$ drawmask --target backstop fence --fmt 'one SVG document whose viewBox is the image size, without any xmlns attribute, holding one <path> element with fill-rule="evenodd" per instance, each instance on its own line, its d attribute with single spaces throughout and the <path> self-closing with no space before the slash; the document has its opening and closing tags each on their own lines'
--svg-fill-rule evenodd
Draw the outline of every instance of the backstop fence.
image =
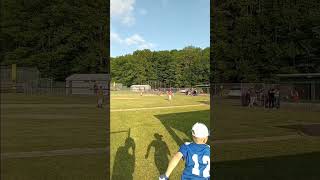
<svg viewBox="0 0 320 180">
<path fill-rule="evenodd" d="M 281 83 L 277 84 L 257 83 L 222 83 L 212 84 L 211 88 L 212 92 L 213 98 L 214 103 L 230 104 L 238 106 L 251 107 L 258 107 L 270 109 L 280 108 L 283 109 L 291 109 L 309 111 L 320 111 L 320 82 L 301 82 L 299 83 Z"/>
<path fill-rule="evenodd" d="M 320 82 L 309 82 L 303 83 L 281 83 L 277 84 L 255 83 L 221 83 L 213 84 L 211 88 L 214 96 L 218 96 L 228 98 L 237 98 L 242 99 L 240 98 L 248 95 L 255 96 L 258 101 L 265 101 L 269 95 L 273 96 L 274 95 L 278 96 L 282 101 L 291 102 L 320 102 Z"/>
</svg>

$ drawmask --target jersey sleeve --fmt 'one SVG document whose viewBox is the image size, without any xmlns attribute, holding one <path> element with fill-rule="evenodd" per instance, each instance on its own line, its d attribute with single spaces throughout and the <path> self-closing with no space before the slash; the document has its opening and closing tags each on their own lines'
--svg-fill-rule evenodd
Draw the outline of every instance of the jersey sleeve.
<svg viewBox="0 0 320 180">
<path fill-rule="evenodd" d="M 188 145 L 184 144 L 180 146 L 179 151 L 180 152 L 183 154 L 183 159 L 184 157 L 184 160 L 187 155 L 187 146 Z"/>
</svg>

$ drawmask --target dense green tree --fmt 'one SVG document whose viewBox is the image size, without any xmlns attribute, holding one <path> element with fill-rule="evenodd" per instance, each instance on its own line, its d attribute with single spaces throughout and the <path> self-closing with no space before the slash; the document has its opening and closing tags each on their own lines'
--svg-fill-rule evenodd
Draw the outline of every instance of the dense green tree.
<svg viewBox="0 0 320 180">
<path fill-rule="evenodd" d="M 111 74 L 113 81 L 122 83 L 128 86 L 135 84 L 148 83 L 155 87 L 188 87 L 203 83 L 208 83 L 209 79 L 209 68 L 210 48 L 203 49 L 192 47 L 187 47 L 181 50 L 161 51 L 140 50 L 136 51 L 129 55 L 121 56 L 111 59 Z"/>
<path fill-rule="evenodd" d="M 223 1 L 214 1 L 211 14 L 211 48 L 202 49 L 194 47 L 187 47 L 181 50 L 171 50 L 154 52 L 149 50 L 139 50 L 130 55 L 113 58 L 110 62 L 113 80 L 129 85 L 133 84 L 148 83 L 155 85 L 179 87 L 190 86 L 208 82 L 209 67 L 212 70 L 211 79 L 217 82 L 277 82 L 276 73 L 307 73 L 320 72 L 320 1 L 316 0 L 301 1 L 291 0 L 225 0 Z M 47 77 L 62 81 L 67 76 L 74 73 L 97 73 L 106 72 L 109 57 L 109 1 L 99 0 L 94 1 L 80 0 L 1 0 L 1 32 L 0 36 L 1 46 L 1 64 L 10 64 L 15 63 L 19 66 L 28 66 L 37 67 L 41 72 L 42 77 Z"/>
<path fill-rule="evenodd" d="M 309 73 L 320 72 L 320 60 L 319 47 L 320 40 L 319 36 L 320 18 L 319 7 L 320 9 L 320 1 L 313 0 L 307 1 L 285 0 L 226 0 L 222 1 L 215 1 L 215 8 L 211 8 L 212 28 L 211 32 L 212 36 L 212 65 L 211 63 L 212 77 L 215 82 L 273 82 L 277 81 L 276 74 L 281 73 Z"/>
<path fill-rule="evenodd" d="M 83 73 L 106 72 L 105 62 L 105 58 L 108 57 L 108 52 L 109 30 L 108 32 L 109 16 L 108 9 L 109 5 L 109 1 L 99 0 L 95 1 L 79 0 L 77 1 L 69 0 L 1 0 L 1 26 L 2 30 L 0 38 L 2 43 L 1 56 L 1 64 L 10 64 L 15 63 L 19 66 L 33 66 L 38 67 L 43 77 L 49 77 L 58 80 L 64 80 L 65 77 L 75 72 Z"/>
</svg>

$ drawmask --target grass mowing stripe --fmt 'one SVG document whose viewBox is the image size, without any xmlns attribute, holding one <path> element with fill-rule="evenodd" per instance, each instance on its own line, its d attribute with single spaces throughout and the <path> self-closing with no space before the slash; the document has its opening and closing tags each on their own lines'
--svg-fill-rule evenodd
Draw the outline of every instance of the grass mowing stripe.
<svg viewBox="0 0 320 180">
<path fill-rule="evenodd" d="M 284 136 L 274 136 L 258 138 L 253 138 L 237 139 L 219 140 L 215 140 L 211 143 L 216 144 L 226 144 L 243 143 L 249 143 L 264 142 L 275 141 L 279 141 L 293 139 L 302 138 L 306 136 L 298 135 L 286 135 Z"/>
<path fill-rule="evenodd" d="M 90 154 L 94 154 L 103 153 L 107 152 L 107 148 L 74 148 L 70 149 L 66 149 L 47 151 L 35 151 L 25 152 L 7 153 L 1 153 L 1 158 L 5 159 L 16 158 L 36 157 L 48 157 L 52 156 L 69 155 L 75 155 Z"/>
<path fill-rule="evenodd" d="M 203 106 L 205 106 L 205 104 L 197 104 L 193 105 L 189 105 L 175 106 L 162 106 L 158 107 L 144 108 L 138 108 L 122 109 L 112 109 L 109 111 L 114 112 L 128 111 L 132 111 L 147 110 L 162 109 L 180 108 L 187 107 Z"/>
</svg>

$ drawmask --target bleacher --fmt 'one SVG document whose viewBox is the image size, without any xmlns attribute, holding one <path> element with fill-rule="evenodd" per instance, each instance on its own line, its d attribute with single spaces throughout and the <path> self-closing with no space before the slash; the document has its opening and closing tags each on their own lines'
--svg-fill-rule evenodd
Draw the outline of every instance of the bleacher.
<svg viewBox="0 0 320 180">
<path fill-rule="evenodd" d="M 24 83 L 16 83 L 16 84 L 12 82 L 8 81 L 2 82 L 1 80 L 0 89 L 0 93 L 24 93 L 25 88 L 24 87 Z"/>
</svg>

